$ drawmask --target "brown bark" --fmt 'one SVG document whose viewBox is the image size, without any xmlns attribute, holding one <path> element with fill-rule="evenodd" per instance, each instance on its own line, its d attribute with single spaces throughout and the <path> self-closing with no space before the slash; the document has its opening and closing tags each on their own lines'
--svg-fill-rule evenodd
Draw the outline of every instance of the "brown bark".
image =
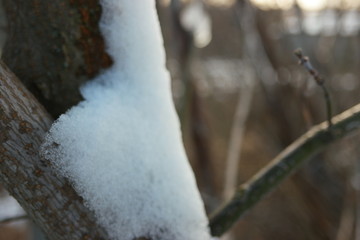
<svg viewBox="0 0 360 240">
<path fill-rule="evenodd" d="M 20 0 L 4 0 L 4 6 L 8 21 L 8 38 L 3 51 L 3 60 L 16 75 L 46 108 L 55 117 L 64 112 L 70 107 L 78 103 L 81 99 L 78 87 L 87 80 L 93 77 L 102 69 L 111 65 L 110 57 L 104 52 L 104 42 L 101 36 L 98 25 L 101 14 L 101 8 L 98 0 L 30 0 L 26 1 Z"/>
<path fill-rule="evenodd" d="M 0 174 L 0 180 L 9 192 L 14 196 L 29 215 L 42 229 L 49 239 L 56 240 L 101 239 L 107 239 L 106 235 L 102 229 L 95 223 L 93 214 L 88 209 L 84 207 L 82 198 L 77 194 L 69 183 L 62 177 L 57 175 L 53 170 L 50 163 L 39 156 L 39 148 L 46 132 L 49 128 L 52 122 L 51 118 L 37 101 L 5 66 L 4 64 L 0 62 Z"/>
</svg>

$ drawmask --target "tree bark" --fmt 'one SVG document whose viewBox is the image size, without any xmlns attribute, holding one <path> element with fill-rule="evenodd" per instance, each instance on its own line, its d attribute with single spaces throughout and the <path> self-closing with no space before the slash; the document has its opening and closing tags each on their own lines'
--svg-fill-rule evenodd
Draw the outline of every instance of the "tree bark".
<svg viewBox="0 0 360 240">
<path fill-rule="evenodd" d="M 111 65 L 111 59 L 105 52 L 104 42 L 99 29 L 98 24 L 101 14 L 101 7 L 98 0 L 30 0 L 26 1 L 20 0 L 3 0 L 8 21 L 8 36 L 3 53 L 3 60 L 16 75 L 55 118 L 70 107 L 77 104 L 81 99 L 79 88 L 87 79 L 94 77 L 102 69 Z"/>
<path fill-rule="evenodd" d="M 45 135 L 51 124 L 52 120 L 45 110 L 12 73 L 0 62 L 0 175 L 0 180 L 9 192 L 14 196 L 29 215 L 42 229 L 49 239 L 56 240 L 66 240 L 107 239 L 105 232 L 95 223 L 95 219 L 92 213 L 84 206 L 82 198 L 75 192 L 72 186 L 68 183 L 66 179 L 56 174 L 51 167 L 51 163 L 43 159 L 39 155 L 39 148 Z"/>
</svg>

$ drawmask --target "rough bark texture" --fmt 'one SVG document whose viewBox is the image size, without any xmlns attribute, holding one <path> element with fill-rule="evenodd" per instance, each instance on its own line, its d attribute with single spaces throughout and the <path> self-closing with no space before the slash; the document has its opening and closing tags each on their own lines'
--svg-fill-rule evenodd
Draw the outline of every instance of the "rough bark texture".
<svg viewBox="0 0 360 240">
<path fill-rule="evenodd" d="M 7 68 L 0 61 L 0 176 L 0 180 L 6 188 L 19 202 L 32 219 L 39 225 L 47 236 L 52 240 L 107 239 L 106 235 L 102 229 L 96 225 L 92 213 L 84 207 L 82 199 L 77 194 L 69 183 L 63 178 L 55 174 L 49 162 L 40 158 L 38 150 L 46 131 L 48 130 L 51 124 L 52 120 L 44 109 Z"/>
<path fill-rule="evenodd" d="M 70 107 L 78 103 L 81 99 L 79 92 L 79 86 L 87 80 L 93 77 L 102 69 L 111 65 L 110 57 L 104 52 L 104 43 L 97 25 L 101 15 L 101 8 L 98 0 L 26 0 L 3 0 L 8 20 L 8 36 L 3 53 L 3 60 L 16 75 L 46 108 L 55 117 L 64 112 Z"/>
</svg>

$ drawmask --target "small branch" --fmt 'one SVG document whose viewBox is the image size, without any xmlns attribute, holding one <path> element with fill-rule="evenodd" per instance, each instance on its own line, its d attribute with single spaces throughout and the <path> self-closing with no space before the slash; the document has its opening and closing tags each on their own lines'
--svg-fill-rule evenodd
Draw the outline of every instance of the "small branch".
<svg viewBox="0 0 360 240">
<path fill-rule="evenodd" d="M 352 239 L 356 240 L 360 240 L 360 191 L 357 185 L 359 183 L 360 179 L 360 172 L 359 174 L 360 168 L 360 163 L 358 159 L 355 166 L 356 166 L 354 179 L 355 185 L 353 183 L 353 187 L 355 194 L 355 221 L 354 238 Z"/>
<path fill-rule="evenodd" d="M 342 211 L 340 217 L 339 225 L 336 236 L 335 240 L 350 240 L 353 233 L 354 225 L 355 221 L 356 209 L 354 198 L 354 189 L 349 185 L 351 185 L 348 181 L 345 191 L 343 204 Z"/>
<path fill-rule="evenodd" d="M 301 49 L 298 49 L 294 51 L 295 56 L 299 59 L 299 64 L 303 66 L 310 74 L 314 79 L 318 86 L 322 88 L 326 104 L 327 116 L 328 126 L 331 127 L 332 125 L 332 119 L 331 121 L 332 115 L 332 108 L 330 96 L 329 92 L 324 84 L 325 82 L 324 78 L 320 75 L 318 71 L 314 68 L 310 62 L 309 58 L 306 56 L 304 56 Z"/>
<path fill-rule="evenodd" d="M 224 190 L 223 195 L 225 200 L 230 198 L 237 184 L 237 179 L 239 170 L 241 151 L 242 151 L 243 139 L 246 127 L 246 123 L 250 110 L 254 93 L 255 83 L 255 77 L 252 72 L 247 74 L 243 81 L 245 82 L 244 86 L 240 90 L 239 97 L 238 97 L 236 109 L 230 133 L 229 147 L 228 147 L 225 172 Z"/>
<path fill-rule="evenodd" d="M 302 163 L 309 158 L 313 157 L 327 146 L 337 140 L 349 135 L 356 130 L 360 128 L 360 104 L 359 104 L 331 119 L 334 125 L 330 128 L 327 127 L 327 123 L 325 122 L 314 127 L 301 137 L 289 146 L 265 167 L 249 180 L 240 186 L 231 200 L 230 200 L 210 217 L 210 228 L 213 236 L 220 236 L 224 233 L 248 210 L 261 200 L 265 195 L 271 191 L 295 171 L 299 168 Z"/>
<path fill-rule="evenodd" d="M 21 220 L 27 219 L 30 218 L 26 215 L 22 215 L 20 216 L 10 217 L 8 218 L 0 219 L 0 225 L 4 224 L 8 224 L 8 223 Z"/>
<path fill-rule="evenodd" d="M 325 85 L 321 85 L 326 103 L 327 116 L 328 126 L 331 127 L 332 127 L 332 119 L 331 121 L 332 115 L 332 106 L 331 102 L 330 95 Z"/>
</svg>

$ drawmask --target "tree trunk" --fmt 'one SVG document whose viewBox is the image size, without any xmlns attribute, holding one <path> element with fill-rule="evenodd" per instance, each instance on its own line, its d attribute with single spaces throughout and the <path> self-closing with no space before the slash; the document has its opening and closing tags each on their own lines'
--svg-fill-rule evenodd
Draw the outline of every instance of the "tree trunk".
<svg viewBox="0 0 360 240">
<path fill-rule="evenodd" d="M 9 67 L 35 96 L 37 101 L 4 65 L 0 65 L 0 179 L 6 188 L 19 202 L 32 219 L 40 226 L 49 239 L 59 240 L 94 239 L 107 239 L 107 235 L 100 227 L 96 225 L 94 216 L 83 204 L 82 200 L 67 181 L 55 173 L 48 162 L 39 157 L 39 148 L 45 134 L 53 121 L 38 101 L 55 117 L 64 112 L 81 100 L 79 89 L 80 85 L 96 75 L 102 68 L 110 66 L 112 62 L 109 56 L 105 52 L 104 42 L 99 29 L 98 24 L 101 14 L 101 8 L 98 0 L 31 0 L 27 1 L 15 0 L 3 0 L 4 7 L 8 21 L 8 35 L 2 57 Z"/>
<path fill-rule="evenodd" d="M 92 212 L 84 206 L 83 201 L 66 179 L 56 174 L 51 167 L 51 163 L 39 157 L 39 148 L 47 131 L 50 127 L 52 120 L 47 111 L 54 117 L 58 116 L 81 100 L 79 89 L 82 84 L 99 73 L 101 69 L 109 67 L 113 62 L 105 51 L 105 45 L 99 29 L 99 22 L 101 14 L 101 7 L 98 0 L 31 0 L 27 1 L 17 0 L 3 0 L 4 8 L 7 15 L 8 27 L 8 34 L 2 57 L 9 67 L 20 79 L 25 85 L 24 87 L 0 60 L 0 180 L 8 191 L 15 197 L 29 215 L 51 240 L 97 240 L 109 239 L 103 228 L 97 225 Z"/>
<path fill-rule="evenodd" d="M 78 87 L 88 79 L 94 77 L 101 69 L 111 65 L 111 60 L 104 50 L 104 42 L 99 30 L 98 24 L 101 14 L 101 8 L 98 0 L 26 0 L 3 0 L 8 21 L 8 38 L 3 51 L 3 60 L 16 75 L 55 118 L 70 107 L 77 104 L 81 99 Z"/>
<path fill-rule="evenodd" d="M 44 109 L 16 78 L 5 66 L 2 62 L 0 64 L 0 179 L 6 188 L 19 202 L 32 219 L 40 226 L 47 236 L 54 240 L 101 239 L 107 238 L 103 230 L 96 225 L 93 214 L 88 209 L 84 207 L 82 198 L 78 196 L 70 184 L 63 178 L 57 175 L 51 167 L 51 163 L 43 159 L 39 155 L 39 148 L 46 132 L 50 127 L 52 120 Z"/>
</svg>

